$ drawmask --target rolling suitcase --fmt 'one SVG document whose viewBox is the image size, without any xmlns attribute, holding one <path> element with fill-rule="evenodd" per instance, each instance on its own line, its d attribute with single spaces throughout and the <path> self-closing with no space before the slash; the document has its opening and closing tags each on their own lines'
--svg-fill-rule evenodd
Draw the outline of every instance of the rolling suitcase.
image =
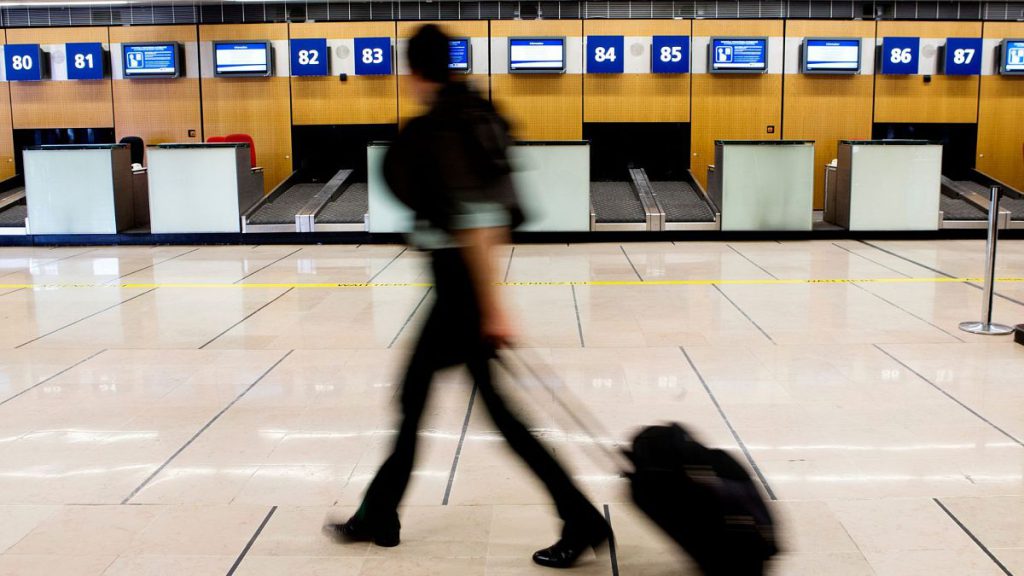
<svg viewBox="0 0 1024 576">
<path fill-rule="evenodd" d="M 774 523 L 765 503 L 746 469 L 726 452 L 704 446 L 691 437 L 684 427 L 678 424 L 654 425 L 643 428 L 633 439 L 631 449 L 616 451 L 599 441 L 596 423 L 579 402 L 569 407 L 554 372 L 534 359 L 527 359 L 521 350 L 513 350 L 499 358 L 499 363 L 514 376 L 527 375 L 543 387 L 561 409 L 629 478 L 632 497 L 636 505 L 689 555 L 707 576 L 758 576 L 763 574 L 765 562 L 778 552 Z"/>
</svg>

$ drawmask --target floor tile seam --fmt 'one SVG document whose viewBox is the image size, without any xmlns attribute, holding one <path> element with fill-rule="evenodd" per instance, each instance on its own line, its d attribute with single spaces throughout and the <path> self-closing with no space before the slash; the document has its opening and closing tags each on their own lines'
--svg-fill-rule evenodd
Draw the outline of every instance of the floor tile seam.
<svg viewBox="0 0 1024 576">
<path fill-rule="evenodd" d="M 892 251 L 885 249 L 863 240 L 858 240 L 859 242 L 883 252 L 911 263 L 948 278 L 958 278 L 953 275 L 927 265 L 921 263 Z M 1024 301 L 1021 301 L 993 290 L 994 295 L 997 297 L 1024 307 Z M 979 290 L 984 290 L 984 287 L 973 282 L 967 281 L 961 283 Z"/>
<path fill-rule="evenodd" d="M 272 506 L 269 511 L 257 528 L 232 565 L 225 576 L 233 576 L 242 563 L 277 510 L 278 506 Z"/>
<path fill-rule="evenodd" d="M 59 258 L 53 259 L 49 259 L 43 264 L 51 264 L 59 262 L 91 252 L 96 251 L 100 249 L 100 247 L 95 247 L 67 256 Z M 5 274 L 0 274 L 0 279 L 7 276 L 25 272 L 27 270 L 14 270 Z"/>
<path fill-rule="evenodd" d="M 1024 448 L 1024 441 L 1023 441 L 999 426 L 992 422 L 979 412 L 969 406 L 910 366 L 910 365 L 901 360 L 878 344 L 873 344 L 873 346 L 885 355 L 945 396 L 950 400 L 959 405 L 980 420 L 1010 440 Z"/>
<path fill-rule="evenodd" d="M 252 312 L 248 314 L 214 337 L 197 348 L 200 350 L 204 350 L 208 346 L 226 334 L 250 319 L 254 316 L 279 300 L 294 290 L 294 288 L 289 288 L 261 306 L 260 306 Z"/>
<path fill-rule="evenodd" d="M 145 488 L 206 431 L 215 423 L 232 407 L 294 352 L 293 349 L 288 351 L 263 372 L 246 388 L 239 394 L 226 406 L 215 415 L 194 434 L 138 486 L 127 496 L 120 503 L 127 504 Z"/>
<path fill-rule="evenodd" d="M 6 296 L 26 289 L 24 288 L 17 288 L 7 292 L 0 294 L 0 297 Z"/>
<path fill-rule="evenodd" d="M 453 488 L 454 482 L 468 430 L 471 420 L 473 409 L 478 393 L 478 388 L 475 383 L 472 388 L 468 402 L 460 437 L 453 460 L 448 480 L 442 500 L 442 506 L 448 506 Z"/>
<path fill-rule="evenodd" d="M 193 253 L 199 250 L 201 247 L 197 247 L 190 250 L 186 251 L 171 257 L 149 265 L 129 273 L 117 277 L 117 278 L 106 283 L 108 285 L 112 285 L 130 276 L 148 269 L 154 268 L 159 265 L 170 261 L 185 255 Z"/>
<path fill-rule="evenodd" d="M 743 453 L 748 463 L 751 467 L 764 488 L 771 501 L 779 501 L 767 480 L 742 438 L 732 424 L 720 403 L 714 394 L 706 380 L 683 345 L 678 347 L 682 353 L 724 422 Z"/>
<path fill-rule="evenodd" d="M 732 300 L 718 284 L 712 284 L 716 291 L 724 298 L 739 312 L 773 344 L 777 345 L 778 343 L 750 316 L 734 301 Z"/>
<path fill-rule="evenodd" d="M 303 246 L 265 265 L 235 281 L 233 284 L 238 284 L 260 272 L 286 259 L 303 250 L 305 247 Z"/>
<path fill-rule="evenodd" d="M 48 337 L 56 333 L 97 316 L 153 292 L 159 288 L 150 288 L 139 294 L 133 296 L 74 321 L 59 328 L 53 330 L 45 334 L 36 337 L 16 346 L 15 349 L 19 349 L 30 344 Z"/>
<path fill-rule="evenodd" d="M 864 255 L 844 247 L 833 241 L 832 245 L 852 255 L 856 256 L 900 275 L 907 278 L 911 278 L 911 276 L 901 271 L 870 258 Z"/>
<path fill-rule="evenodd" d="M 932 499 L 959 528 L 998 566 L 1006 576 L 1013 576 L 1013 574 L 983 542 L 947 507 L 941 502 L 939 498 Z"/>
<path fill-rule="evenodd" d="M 389 343 L 386 349 L 392 349 L 395 344 L 416 315 L 432 291 L 434 287 L 432 286 L 427 288 L 420 300 L 410 313 L 398 331 Z"/>
<path fill-rule="evenodd" d="M 630 266 L 633 271 L 636 275 L 638 279 L 643 283 L 644 279 L 631 259 L 628 254 L 625 250 L 624 245 L 620 244 L 620 249 Z"/>
<path fill-rule="evenodd" d="M 0 407 L 29 392 L 42 385 L 47 383 L 94 358 L 108 350 L 105 348 L 91 354 L 69 366 L 49 376 L 27 388 L 1 401 L 0 402 Z"/>
<path fill-rule="evenodd" d="M 734 252 L 762 271 L 767 274 L 772 278 L 778 280 L 779 278 L 774 274 L 734 247 L 731 243 L 725 244 Z"/>
<path fill-rule="evenodd" d="M 579 339 L 581 349 L 586 347 L 579 308 L 575 285 L 570 285 L 574 307 Z"/>
<path fill-rule="evenodd" d="M 612 531 L 612 535 L 608 541 L 608 547 L 612 572 L 612 576 L 620 576 L 617 551 L 612 518 L 609 504 L 605 503 L 603 506 L 604 515 L 609 527 Z"/>
<path fill-rule="evenodd" d="M 514 244 L 511 248 L 511 250 L 503 279 L 503 283 L 507 283 L 510 273 L 513 260 L 516 248 Z"/>
<path fill-rule="evenodd" d="M 952 337 L 962 343 L 966 343 L 966 341 L 957 335 L 948 331 L 943 328 L 908 310 L 896 303 L 876 293 L 869 290 L 865 287 L 856 282 L 851 282 L 852 285 L 907 314 L 915 318 Z"/>
<path fill-rule="evenodd" d="M 377 272 L 374 274 L 367 280 L 367 284 L 373 283 L 374 280 L 382 274 L 396 261 L 404 254 L 408 251 L 408 247 L 406 246 Z"/>
</svg>

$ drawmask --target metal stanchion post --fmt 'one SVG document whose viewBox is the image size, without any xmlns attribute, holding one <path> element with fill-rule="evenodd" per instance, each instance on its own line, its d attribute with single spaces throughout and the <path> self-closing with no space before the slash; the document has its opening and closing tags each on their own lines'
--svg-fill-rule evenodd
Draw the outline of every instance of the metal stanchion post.
<svg viewBox="0 0 1024 576">
<path fill-rule="evenodd" d="M 959 325 L 961 330 L 975 334 L 994 335 L 1004 335 L 1013 333 L 1014 329 L 1005 325 L 992 323 L 992 317 L 998 234 L 1000 187 L 991 185 L 991 196 L 988 223 L 988 233 L 986 247 L 986 264 L 983 291 L 983 305 L 982 320 L 978 322 L 964 322 Z"/>
</svg>

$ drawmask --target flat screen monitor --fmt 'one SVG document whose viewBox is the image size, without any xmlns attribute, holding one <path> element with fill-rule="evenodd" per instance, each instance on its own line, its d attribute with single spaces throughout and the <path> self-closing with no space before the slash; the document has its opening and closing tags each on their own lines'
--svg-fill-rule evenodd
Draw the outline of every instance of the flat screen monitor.
<svg viewBox="0 0 1024 576">
<path fill-rule="evenodd" d="M 1000 73 L 1006 75 L 1020 75 L 1024 74 L 1024 39 L 1007 39 L 1002 42 L 1001 52 Z"/>
<path fill-rule="evenodd" d="M 565 38 L 509 38 L 509 72 L 514 73 L 564 73 L 566 68 L 565 47 Z"/>
<path fill-rule="evenodd" d="M 469 73 L 472 68 L 471 42 L 469 38 L 454 38 L 449 40 L 449 68 L 452 72 Z"/>
<path fill-rule="evenodd" d="M 127 43 L 122 45 L 123 77 L 128 78 L 175 78 L 181 75 L 180 43 Z"/>
<path fill-rule="evenodd" d="M 804 44 L 802 70 L 804 74 L 857 74 L 860 70 L 861 38 L 806 38 Z"/>
<path fill-rule="evenodd" d="M 237 77 L 242 76 L 270 76 L 272 71 L 271 45 L 269 41 L 247 41 L 239 42 L 226 41 L 222 42 L 214 42 L 214 70 L 215 76 Z"/>
<path fill-rule="evenodd" d="M 762 73 L 767 72 L 767 38 L 763 37 L 737 38 L 723 38 L 717 37 L 711 39 L 711 44 L 709 52 L 709 70 L 713 73 Z"/>
</svg>

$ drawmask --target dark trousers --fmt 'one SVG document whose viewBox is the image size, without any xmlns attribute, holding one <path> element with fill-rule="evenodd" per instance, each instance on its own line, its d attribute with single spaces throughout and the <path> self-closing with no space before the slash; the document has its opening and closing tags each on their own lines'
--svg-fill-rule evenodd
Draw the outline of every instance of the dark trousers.
<svg viewBox="0 0 1024 576">
<path fill-rule="evenodd" d="M 393 452 L 380 469 L 369 487 L 357 516 L 363 521 L 385 525 L 397 521 L 397 508 L 406 490 L 414 463 L 418 429 L 434 373 L 444 367 L 465 364 L 493 421 L 510 445 L 545 485 L 555 502 L 560 516 L 565 522 L 563 537 L 585 536 L 595 529 L 595 523 L 603 523 L 603 517 L 587 500 L 560 465 L 509 409 L 494 385 L 490 364 L 495 354 L 494 348 L 482 339 L 479 309 L 467 267 L 459 250 L 449 249 L 433 252 L 433 266 L 437 298 L 411 358 L 401 390 L 402 419 Z"/>
</svg>

